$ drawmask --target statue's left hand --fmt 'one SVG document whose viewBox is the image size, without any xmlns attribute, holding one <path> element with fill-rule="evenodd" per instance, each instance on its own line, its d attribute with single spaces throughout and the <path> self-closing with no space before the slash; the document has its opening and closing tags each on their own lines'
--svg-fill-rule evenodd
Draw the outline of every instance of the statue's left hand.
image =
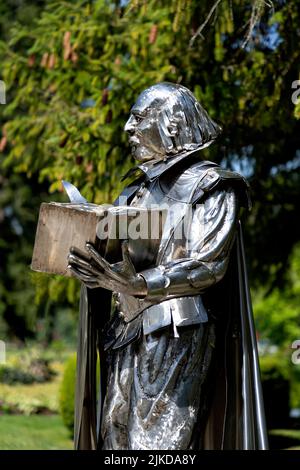
<svg viewBox="0 0 300 470">
<path fill-rule="evenodd" d="M 128 241 L 122 242 L 122 253 L 123 261 L 113 264 L 108 263 L 97 251 L 92 244 L 86 242 L 86 249 L 90 256 L 91 260 L 90 262 L 83 256 L 75 248 L 71 248 L 68 258 L 68 267 L 74 276 L 76 277 L 88 287 L 93 288 L 101 287 L 112 291 L 137 296 L 147 296 L 147 291 L 146 284 L 142 276 L 136 273 L 135 269 L 129 254 L 128 245 Z"/>
</svg>

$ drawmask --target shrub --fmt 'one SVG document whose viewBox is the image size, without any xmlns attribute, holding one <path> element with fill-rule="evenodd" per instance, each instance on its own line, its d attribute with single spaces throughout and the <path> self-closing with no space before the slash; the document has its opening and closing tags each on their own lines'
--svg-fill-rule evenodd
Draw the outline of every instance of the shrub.
<svg viewBox="0 0 300 470">
<path fill-rule="evenodd" d="M 300 367 L 299 363 L 298 365 L 293 364 L 291 378 L 291 408 L 300 408 Z"/>
<path fill-rule="evenodd" d="M 60 389 L 59 400 L 59 407 L 62 418 L 65 425 L 73 435 L 74 425 L 74 411 L 75 389 L 76 365 L 76 353 L 67 360 L 64 371 L 61 385 Z"/>
<path fill-rule="evenodd" d="M 48 381 L 31 383 L 31 384 L 13 381 L 13 383 L 0 383 L 0 415 L 3 413 L 19 414 L 19 413 L 27 415 L 36 414 L 47 414 L 58 413 L 59 411 L 58 401 L 59 389 L 61 383 L 63 367 L 61 363 L 53 363 L 53 367 L 56 374 L 52 381 Z"/>
<path fill-rule="evenodd" d="M 270 429 L 287 427 L 289 422 L 290 396 L 289 363 L 288 365 L 287 359 L 283 353 L 275 354 L 260 357 L 260 363 L 262 378 L 262 383 L 266 416 L 267 426 Z"/>
<path fill-rule="evenodd" d="M 289 363 L 285 353 L 281 350 L 279 353 L 273 354 L 267 354 L 260 357 L 260 368 L 263 381 L 273 379 L 271 380 L 289 379 L 290 373 L 289 367 Z"/>
<path fill-rule="evenodd" d="M 17 383 L 28 384 L 32 384 L 34 381 L 34 376 L 31 374 L 27 372 L 20 370 L 20 369 L 8 366 L 2 366 L 0 369 L 0 383 L 8 384 L 11 385 Z"/>
<path fill-rule="evenodd" d="M 43 358 L 33 357 L 25 357 L 22 359 L 18 358 L 14 358 L 11 362 L 6 365 L 0 365 L 0 383 L 11 385 L 18 384 L 18 383 L 25 384 L 42 383 L 50 381 L 54 377 L 55 373 L 51 367 L 48 360 Z"/>
</svg>

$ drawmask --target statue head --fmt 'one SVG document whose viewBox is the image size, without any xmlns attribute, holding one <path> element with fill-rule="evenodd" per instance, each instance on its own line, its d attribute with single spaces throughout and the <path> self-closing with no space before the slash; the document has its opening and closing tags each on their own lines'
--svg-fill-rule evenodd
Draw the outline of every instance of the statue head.
<svg viewBox="0 0 300 470">
<path fill-rule="evenodd" d="M 221 132 L 221 128 L 214 122 L 189 90 L 182 85 L 163 82 L 152 86 L 142 92 L 133 107 L 129 118 L 124 129 L 128 134 L 133 156 L 140 161 L 159 160 L 178 153 L 190 151 L 210 145 Z"/>
</svg>

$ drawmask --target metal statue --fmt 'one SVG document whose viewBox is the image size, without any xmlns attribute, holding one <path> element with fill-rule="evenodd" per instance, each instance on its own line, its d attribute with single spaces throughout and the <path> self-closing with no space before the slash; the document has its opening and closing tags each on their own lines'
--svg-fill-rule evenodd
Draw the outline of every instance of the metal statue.
<svg viewBox="0 0 300 470">
<path fill-rule="evenodd" d="M 201 159 L 201 151 L 216 139 L 221 129 L 210 117 L 187 88 L 177 84 L 159 83 L 142 92 L 132 110 L 125 127 L 134 157 L 141 163 L 125 177 L 136 176 L 135 180 L 126 187 L 122 195 L 130 206 L 149 207 L 154 204 L 169 208 L 155 265 L 135 272 L 127 244 L 123 242 L 123 261 L 111 264 L 91 244 L 86 245 L 92 264 L 74 250 L 69 253 L 69 268 L 83 283 L 81 294 L 75 425 L 75 446 L 80 449 L 171 449 L 266 449 L 267 443 L 256 343 L 239 218 L 241 206 L 249 207 L 248 184 L 238 173 L 225 170 L 216 164 Z M 96 397 L 96 377 L 97 345 L 100 351 L 101 386 Z M 179 230 L 187 222 L 188 230 Z"/>
</svg>

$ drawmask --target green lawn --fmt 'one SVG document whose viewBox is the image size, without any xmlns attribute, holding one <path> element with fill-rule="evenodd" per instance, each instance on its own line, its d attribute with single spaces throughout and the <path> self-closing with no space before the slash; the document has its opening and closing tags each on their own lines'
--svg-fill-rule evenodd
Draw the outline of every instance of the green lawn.
<svg viewBox="0 0 300 470">
<path fill-rule="evenodd" d="M 28 416 L 24 415 L 5 415 L 0 415 L 0 450 L 73 450 L 73 444 L 65 427 L 59 415 L 32 415 Z M 283 439 L 282 444 L 284 445 L 274 448 L 284 448 L 292 450 L 296 449 L 300 450 L 300 431 L 292 430 L 272 430 L 269 437 L 277 437 Z M 289 443 L 290 439 L 294 444 Z"/>
<path fill-rule="evenodd" d="M 59 415 L 34 415 L 30 416 L 20 415 L 0 415 L 0 450 L 61 450 L 73 448 L 73 443 L 69 437 L 68 432 L 64 426 Z"/>
</svg>

